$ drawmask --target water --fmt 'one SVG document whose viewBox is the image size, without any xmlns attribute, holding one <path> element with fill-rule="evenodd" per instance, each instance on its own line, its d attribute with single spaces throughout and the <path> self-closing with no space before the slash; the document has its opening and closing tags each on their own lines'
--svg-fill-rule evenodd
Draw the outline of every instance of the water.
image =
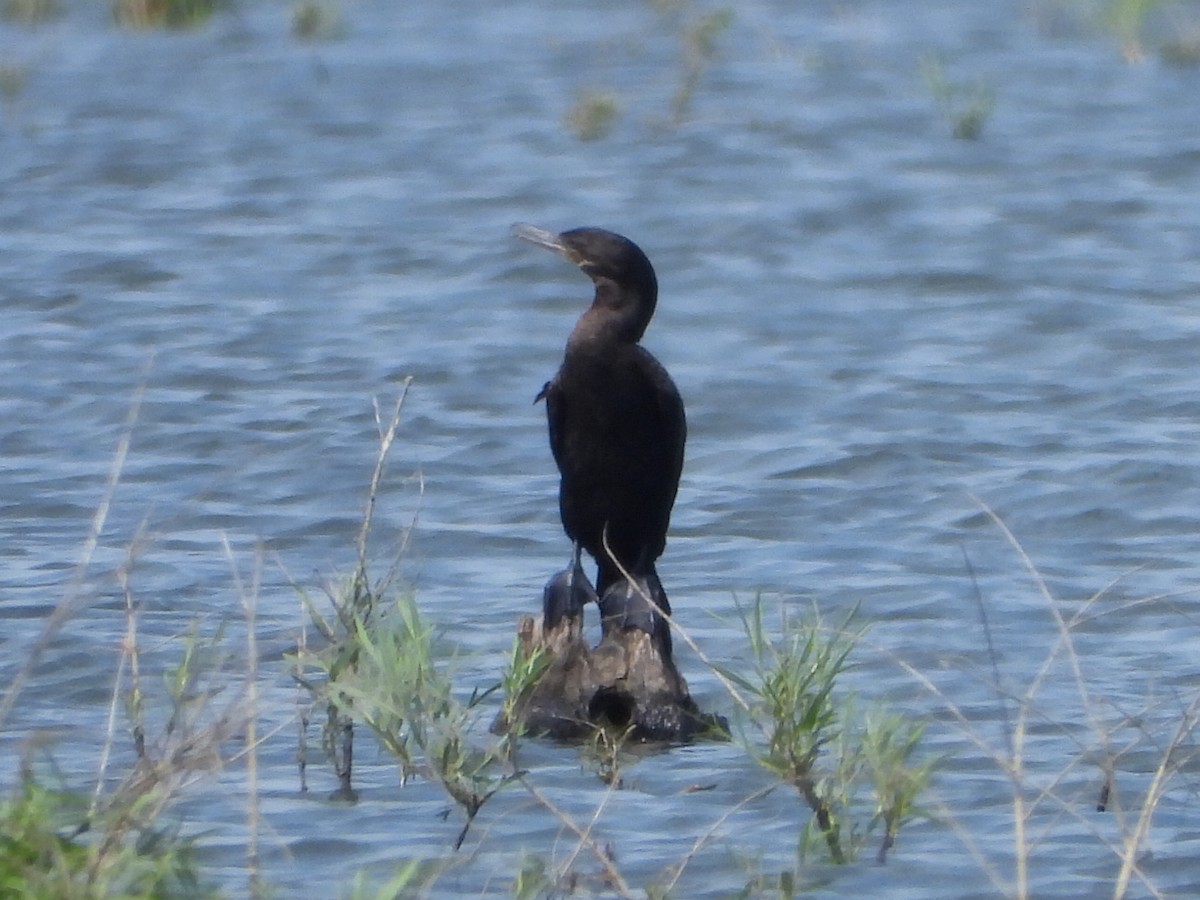
<svg viewBox="0 0 1200 900">
<path fill-rule="evenodd" d="M 310 588 L 349 570 L 377 440 L 372 397 L 386 410 L 413 377 L 374 532 L 382 566 L 416 520 L 401 569 L 426 614 L 463 646 L 463 687 L 496 678 L 518 613 L 534 609 L 542 581 L 566 560 L 541 409 L 532 405 L 589 290 L 565 263 L 510 239 L 509 223 L 610 226 L 640 242 L 657 267 L 663 294 L 646 342 L 674 374 L 689 409 L 688 456 L 662 572 L 680 619 L 714 662 L 736 666 L 746 656 L 733 601 L 756 595 L 837 621 L 855 607 L 874 626 L 857 653 L 853 687 L 930 719 L 929 751 L 946 754 L 931 801 L 944 820 L 911 826 L 888 866 L 804 867 L 818 895 L 996 897 L 1014 877 L 1011 784 L 950 711 L 998 753 L 1017 706 L 998 700 L 976 595 L 987 612 L 1003 689 L 1022 695 L 1058 638 L 1049 603 L 984 506 L 995 511 L 1024 547 L 1064 617 L 1087 613 L 1072 632 L 1088 699 L 1064 662 L 1041 683 L 1026 753 L 1032 790 L 1052 785 L 1078 815 L 1050 803 L 1034 815 L 1033 894 L 1071 898 L 1111 890 L 1120 822 L 1089 812 L 1100 784 L 1098 730 L 1110 732 L 1122 802 L 1135 808 L 1194 688 L 1200 493 L 1197 462 L 1200 247 L 1200 69 L 1123 62 L 1111 37 L 1085 27 L 1053 28 L 1063 7 L 1004 4 L 744 4 L 680 127 L 665 125 L 682 74 L 677 21 L 639 2 L 564 9 L 533 0 L 515 4 L 362 4 L 343 8 L 343 37 L 308 45 L 289 36 L 289 7 L 249 3 L 193 34 L 122 33 L 102 9 L 76 9 L 36 30 L 0 25 L 0 58 L 25 67 L 27 85 L 6 108 L 0 138 L 0 398 L 3 522 L 0 544 L 5 683 L 28 652 L 46 614 L 68 591 L 128 413 L 144 384 L 129 453 L 74 616 L 23 694 L 3 745 L 13 757 L 34 728 L 50 734 L 54 761 L 67 779 L 93 778 L 124 626 L 119 569 L 129 563 L 149 668 L 170 664 L 189 625 L 240 627 L 240 598 L 224 540 L 243 579 L 263 560 L 258 605 L 264 730 L 281 728 L 261 749 L 265 876 L 285 894 L 333 896 L 362 865 L 382 875 L 401 859 L 444 856 L 460 825 L 430 786 L 399 788 L 386 758 L 362 751 L 358 806 L 327 805 L 328 767 L 313 766 L 311 794 L 300 795 L 293 765 L 295 700 L 282 660 L 303 618 L 290 579 Z M 523 761 L 556 805 L 595 828 L 634 887 L 661 880 L 711 827 L 714 836 L 684 869 L 680 896 L 728 896 L 754 875 L 791 867 L 802 811 L 786 791 L 737 806 L 769 782 L 734 746 L 692 746 L 631 763 L 627 789 L 608 796 L 571 749 L 533 744 Z M 562 864 L 577 842 L 547 811 L 516 790 L 494 801 L 438 889 L 444 895 L 504 893 L 524 850 Z M 233 765 L 178 807 L 206 862 L 239 894 L 246 829 L 244 769 Z M 1165 894 L 1194 893 L 1197 822 L 1186 765 L 1144 846 L 1146 876 Z M 931 55 L 957 83 L 986 82 L 997 101 L 979 142 L 954 141 L 918 70 Z M 606 140 L 580 143 L 563 123 L 572 99 L 589 87 L 615 93 L 623 113 Z M 703 706 L 731 711 L 718 682 L 689 650 L 679 660 Z"/>
</svg>

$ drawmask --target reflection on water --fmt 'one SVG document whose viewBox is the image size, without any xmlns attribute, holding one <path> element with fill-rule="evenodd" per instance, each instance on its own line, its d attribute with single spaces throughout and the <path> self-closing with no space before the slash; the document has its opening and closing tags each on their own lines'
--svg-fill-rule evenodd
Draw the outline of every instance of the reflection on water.
<svg viewBox="0 0 1200 900">
<path fill-rule="evenodd" d="M 1147 734 L 1166 736 L 1191 697 L 1199 498 L 1195 348 L 1200 337 L 1195 71 L 1150 61 L 1129 67 L 1100 34 L 1049 35 L 1002 5 L 930 4 L 918 10 L 753 4 L 738 11 L 681 127 L 660 127 L 679 74 L 675 26 L 648 5 L 570 12 L 532 1 L 498 11 L 415 4 L 346 9 L 344 38 L 311 45 L 293 41 L 278 10 L 242 7 L 193 34 L 127 34 L 76 9 L 38 31 L 0 25 L 0 52 L 23 60 L 30 74 L 0 133 L 0 370 L 5 678 L 32 644 L 43 615 L 66 592 L 138 384 L 146 384 L 129 455 L 74 618 L 22 697 L 18 725 L 54 729 L 56 761 L 68 776 L 92 777 L 124 624 L 116 572 L 134 549 L 130 585 L 145 606 L 144 637 L 165 666 L 173 635 L 240 615 L 223 536 L 246 568 L 262 546 L 266 562 L 259 606 L 265 700 L 262 792 L 267 876 L 283 890 L 332 895 L 359 866 L 443 854 L 456 829 L 432 787 L 397 788 L 391 767 L 364 748 L 360 805 L 334 809 L 299 794 L 292 766 L 294 697 L 280 659 L 302 617 L 289 578 L 310 586 L 349 569 L 376 442 L 371 397 L 386 405 L 415 376 L 376 524 L 381 560 L 417 519 L 403 567 L 426 613 L 464 647 L 463 688 L 495 679 L 519 612 L 534 609 L 543 579 L 566 561 L 541 410 L 532 404 L 589 292 L 586 278 L 533 260 L 507 236 L 511 221 L 612 227 L 641 243 L 657 266 L 663 293 L 646 342 L 671 370 L 689 407 L 688 457 L 662 573 L 681 621 L 715 662 L 735 665 L 744 652 L 733 600 L 758 593 L 838 618 L 856 605 L 875 624 L 858 654 L 855 689 L 931 717 L 930 751 L 946 754 L 937 795 L 956 823 L 913 826 L 888 868 L 812 873 L 845 894 L 963 898 L 964 831 L 1005 877 L 1012 877 L 1011 785 L 947 710 L 956 709 L 997 753 L 1020 696 L 1055 645 L 1056 621 L 1027 565 L 979 506 L 990 505 L 1018 538 L 1074 629 L 1087 703 L 1065 663 L 1040 685 L 1038 728 L 1027 749 L 1032 785 L 1090 798 L 1101 779 L 1092 757 L 1053 780 L 1110 728 L 1125 803 L 1135 805 L 1159 756 Z M 714 844 L 690 863 L 680 890 L 719 896 L 791 862 L 801 813 L 786 791 L 738 808 L 765 780 L 734 746 L 697 746 L 639 760 L 617 795 L 581 773 L 575 752 L 535 744 L 524 763 L 560 806 L 610 840 L 632 885 L 648 884 L 714 826 Z M 439 882 L 448 895 L 505 891 L 522 849 L 561 859 L 575 840 L 518 791 L 499 799 L 477 855 Z M 1089 815 L 1050 827 L 1033 856 L 1034 894 L 1076 898 L 1080 878 L 1109 882 L 1118 823 Z M 208 862 L 242 884 L 244 771 L 233 767 L 182 807 Z M 998 101 L 979 142 L 953 141 L 920 75 L 919 60 L 934 52 L 950 77 L 987 81 Z M 1183 802 L 1168 798 L 1149 842 L 1148 875 L 1162 890 L 1187 892 L 1192 839 Z M 594 83 L 622 99 L 623 115 L 605 141 L 579 143 L 562 123 L 573 96 Z M 680 661 L 704 705 L 729 708 L 717 681 L 688 650 Z M 939 694 L 921 687 L 897 660 L 922 672 Z M 980 625 L 980 601 L 992 626 L 990 653 Z M 997 893 L 982 872 L 974 896 Z"/>
</svg>

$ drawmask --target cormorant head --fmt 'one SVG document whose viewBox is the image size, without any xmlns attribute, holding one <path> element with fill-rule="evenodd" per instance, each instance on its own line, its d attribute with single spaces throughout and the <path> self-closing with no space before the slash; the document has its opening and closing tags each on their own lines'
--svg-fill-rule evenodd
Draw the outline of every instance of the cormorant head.
<svg viewBox="0 0 1200 900">
<path fill-rule="evenodd" d="M 590 227 L 578 228 L 556 234 L 527 224 L 513 225 L 513 233 L 519 238 L 555 251 L 579 267 L 595 283 L 596 291 L 592 309 L 603 318 L 605 332 L 611 328 L 622 340 L 639 341 L 651 319 L 657 302 L 657 281 L 651 262 L 637 245 L 623 236 L 603 229 Z"/>
</svg>

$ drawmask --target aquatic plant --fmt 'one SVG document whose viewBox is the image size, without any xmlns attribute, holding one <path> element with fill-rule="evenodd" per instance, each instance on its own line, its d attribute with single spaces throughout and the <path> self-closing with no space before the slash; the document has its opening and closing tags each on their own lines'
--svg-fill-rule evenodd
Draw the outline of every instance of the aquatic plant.
<svg viewBox="0 0 1200 900">
<path fill-rule="evenodd" d="M 3 100 L 6 107 L 10 108 L 14 106 L 18 98 L 24 90 L 28 80 L 28 69 L 26 65 L 19 63 L 4 61 L 0 61 L 0 96 Z"/>
<path fill-rule="evenodd" d="M 327 39 L 338 35 L 342 28 L 339 8 L 327 0 L 300 0 L 293 8 L 292 19 L 292 34 L 298 38 L 305 40 Z"/>
<path fill-rule="evenodd" d="M 11 795 L 0 802 L 0 895 L 35 900 L 99 900 L 103 898 L 197 898 L 218 896 L 214 887 L 202 880 L 194 855 L 194 841 L 182 839 L 175 830 L 155 826 L 153 818 L 136 833 L 136 840 L 125 839 L 126 823 L 103 815 L 86 817 L 87 797 L 66 790 L 49 788 L 27 770 Z M 113 827 L 122 839 L 113 840 Z"/>
<path fill-rule="evenodd" d="M 725 669 L 725 675 L 751 696 L 750 719 L 765 739 L 765 746 L 748 738 L 748 751 L 763 767 L 797 790 L 812 814 L 801 832 L 800 849 L 802 857 L 820 843 L 834 863 L 844 864 L 855 858 L 862 845 L 877 830 L 883 830 L 876 859 L 883 863 L 901 828 L 916 812 L 916 799 L 927 787 L 933 762 L 914 762 L 924 724 L 878 706 L 861 719 L 855 715 L 854 699 L 839 694 L 839 680 L 847 669 L 849 656 L 864 631 L 853 628 L 853 611 L 839 627 L 826 632 L 818 615 L 809 623 L 795 623 L 782 608 L 779 637 L 771 637 L 764 623 L 761 597 L 748 612 L 739 607 L 754 667 L 750 675 Z M 862 795 L 868 783 L 873 790 L 873 811 L 864 821 Z"/>
<path fill-rule="evenodd" d="M 353 575 L 338 588 L 325 588 L 332 615 L 327 616 L 302 587 L 297 586 L 301 602 L 310 620 L 326 644 L 320 651 L 312 651 L 303 632 L 293 662 L 293 678 L 327 711 L 321 740 L 338 778 L 337 798 L 353 801 L 357 796 L 353 787 L 354 714 L 340 685 L 354 680 L 365 638 L 373 635 L 381 599 L 390 587 L 395 571 L 394 563 L 381 581 L 373 583 L 368 566 L 369 541 L 375 508 L 387 458 L 394 441 L 401 411 L 411 382 L 411 377 L 405 381 L 388 423 L 384 425 L 377 403 L 375 407 L 376 423 L 380 430 L 380 444 L 356 543 L 357 559 Z M 400 762 L 402 781 L 411 773 L 412 760 L 407 751 L 405 734 L 397 729 L 387 729 L 394 742 L 388 748 Z M 302 727 L 300 735 L 302 752 L 307 733 Z M 307 672 L 314 667 L 320 674 L 320 680 Z M 397 556 L 403 552 L 403 542 Z"/>
<path fill-rule="evenodd" d="M 567 126 L 580 140 L 591 141 L 605 137 L 611 132 L 619 116 L 620 108 L 616 95 L 612 92 L 589 89 L 580 94 L 567 112 L 566 119 Z"/>
<path fill-rule="evenodd" d="M 811 837 L 813 826 L 824 836 L 832 861 L 843 864 L 849 857 L 846 844 L 848 823 L 843 817 L 838 795 L 845 792 L 833 789 L 837 781 L 822 777 L 817 768 L 818 758 L 826 745 L 837 740 L 842 731 L 833 693 L 838 678 L 843 672 L 855 640 L 846 633 L 825 641 L 815 628 L 794 629 L 783 615 L 783 638 L 777 645 L 764 632 L 761 599 L 755 605 L 750 616 L 743 619 L 755 667 L 756 680 L 742 682 L 762 704 L 757 712 L 766 716 L 759 723 L 768 737 L 765 751 L 755 751 L 759 763 L 799 791 L 814 814 L 805 832 Z"/>
<path fill-rule="evenodd" d="M 690 114 L 696 93 L 703 78 L 718 57 L 720 36 L 728 30 L 733 20 L 732 8 L 723 8 L 707 13 L 689 15 L 680 33 L 681 55 L 681 71 L 680 82 L 671 99 L 671 122 L 677 125 L 686 120 Z"/>
<path fill-rule="evenodd" d="M 669 36 L 674 45 L 673 61 L 662 60 L 662 68 L 675 82 L 666 114 L 655 114 L 649 117 L 655 127 L 677 128 L 689 119 L 702 83 L 721 56 L 721 40 L 734 22 L 734 8 L 729 5 L 706 10 L 694 0 L 652 0 L 651 6 L 658 13 L 662 31 Z M 580 140 L 589 141 L 602 139 L 611 133 L 622 113 L 622 97 L 614 91 L 588 87 L 577 94 L 564 117 L 564 125 Z"/>
<path fill-rule="evenodd" d="M 883 832 L 876 855 L 876 862 L 881 864 L 886 861 L 888 853 L 894 846 L 901 827 L 908 824 L 919 815 L 928 815 L 916 802 L 928 786 L 937 760 L 931 757 L 917 763 L 914 758 L 927 724 L 877 705 L 862 721 L 860 752 L 871 784 L 875 806 L 872 820 L 868 827 L 881 826 Z"/>
<path fill-rule="evenodd" d="M 1149 16 L 1154 10 L 1162 5 L 1163 0 L 1108 0 L 1102 12 L 1102 20 L 1120 42 L 1121 52 L 1127 62 L 1139 62 L 1144 58 Z"/>
<path fill-rule="evenodd" d="M 3 7 L 3 17 L 9 21 L 25 25 L 36 25 L 57 17 L 61 14 L 61 7 L 58 0 L 6 0 Z"/>
<path fill-rule="evenodd" d="M 223 6 L 226 0 L 114 0 L 113 13 L 118 23 L 125 27 L 138 29 L 161 28 L 190 28 L 203 24 L 219 9 Z"/>
<path fill-rule="evenodd" d="M 547 896 L 552 896 L 554 885 L 553 880 L 549 877 L 546 862 L 541 858 L 534 855 L 526 855 L 523 859 L 511 886 L 511 892 L 514 900 L 535 900 Z"/>
<path fill-rule="evenodd" d="M 526 721 L 518 709 L 552 663 L 553 657 L 543 646 L 524 641 L 518 634 L 514 640 L 498 686 L 502 697 L 501 711 L 497 721 L 504 722 L 504 733 L 509 739 L 507 747 L 514 750 L 517 740 L 526 734 Z"/>
<path fill-rule="evenodd" d="M 618 788 L 624 787 L 622 756 L 632 732 L 632 727 L 620 728 L 598 726 L 584 746 L 584 758 L 602 782 L 611 787 Z"/>
<path fill-rule="evenodd" d="M 1164 62 L 1179 66 L 1192 66 L 1200 64 L 1200 22 L 1194 21 L 1179 25 L 1175 34 L 1164 41 L 1159 51 Z"/>
<path fill-rule="evenodd" d="M 362 723 L 399 765 L 401 783 L 416 775 L 438 784 L 464 812 L 465 822 L 453 846 L 460 847 L 476 815 L 494 795 L 516 777 L 508 763 L 517 730 L 479 747 L 474 740 L 483 700 L 500 687 L 500 683 L 461 702 L 455 695 L 446 665 L 437 659 L 435 630 L 424 621 L 410 593 L 388 598 L 396 566 L 380 581 L 372 581 L 369 570 L 369 544 L 374 510 L 387 458 L 393 443 L 411 378 L 406 380 L 389 422 L 384 425 L 376 405 L 376 421 L 380 428 L 380 444 L 357 542 L 358 565 L 343 589 L 329 593 L 333 616 L 326 616 L 304 592 L 301 597 L 312 622 L 328 644 L 318 651 L 303 645 L 294 658 L 296 679 L 328 711 L 323 743 L 338 777 L 337 799 L 353 800 L 353 744 L 355 723 Z M 537 659 L 526 659 L 515 649 L 504 681 L 519 697 L 529 679 L 536 677 L 545 664 Z"/>
<path fill-rule="evenodd" d="M 1200 12 L 1195 3 L 1172 2 L 1143 0 L 1142 5 L 1130 0 L 1123 0 L 1136 8 L 1129 18 L 1118 13 L 1116 32 L 1122 38 L 1122 53 L 1129 62 L 1142 61 L 1146 46 L 1152 46 L 1164 62 L 1174 65 L 1185 66 L 1200 64 Z M 1126 32 L 1123 25 L 1130 21 L 1133 26 L 1131 32 Z M 1114 0 L 1114 6 L 1122 6 L 1122 0 Z M 1161 15 L 1154 14 L 1161 10 Z"/>
<path fill-rule="evenodd" d="M 1167 63 L 1174 65 L 1194 65 L 1200 62 L 1200 13 L 1192 0 L 1042 0 L 1034 9 L 1036 15 L 1068 29 L 1107 35 L 1115 40 L 1122 58 L 1130 64 L 1140 63 L 1155 52 Z"/>
<path fill-rule="evenodd" d="M 936 57 L 926 56 L 920 60 L 920 69 L 925 83 L 932 95 L 944 119 L 950 124 L 952 136 L 959 139 L 974 140 L 980 137 L 983 127 L 994 108 L 994 96 L 990 87 L 982 80 L 968 84 L 952 81 L 947 77 L 943 65 Z"/>
<path fill-rule="evenodd" d="M 447 867 L 445 862 L 438 860 L 425 860 L 415 859 L 399 864 L 391 877 L 381 884 L 375 884 L 364 871 L 357 873 L 350 884 L 347 900 L 395 900 L 402 897 L 419 896 L 426 896 L 427 891 Z"/>
<path fill-rule="evenodd" d="M 405 596 L 369 623 L 359 621 L 342 650 L 351 647 L 355 662 L 328 681 L 328 702 L 352 722 L 362 722 L 399 765 L 402 780 L 418 775 L 438 784 L 463 812 L 466 820 L 453 846 L 460 847 L 473 821 L 486 802 L 513 779 L 503 763 L 508 758 L 499 738 L 480 748 L 474 742 L 480 702 L 487 694 L 475 693 L 464 703 L 455 698 L 448 672 L 435 661 L 433 629 L 424 623 L 411 597 Z"/>
</svg>

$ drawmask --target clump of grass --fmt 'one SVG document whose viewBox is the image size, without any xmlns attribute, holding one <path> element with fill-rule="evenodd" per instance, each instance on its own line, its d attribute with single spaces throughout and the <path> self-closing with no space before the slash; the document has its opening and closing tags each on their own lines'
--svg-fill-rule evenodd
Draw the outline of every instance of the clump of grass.
<svg viewBox="0 0 1200 900">
<path fill-rule="evenodd" d="M 381 884 L 376 884 L 363 872 L 359 872 L 351 882 L 347 900 L 396 900 L 403 897 L 428 896 L 430 888 L 446 868 L 446 864 L 439 860 L 426 860 L 414 859 L 397 866 L 393 876 Z"/>
<path fill-rule="evenodd" d="M 1194 3 L 1175 0 L 1043 0 L 1034 10 L 1054 30 L 1101 32 L 1113 38 L 1123 59 L 1130 64 L 1142 63 L 1154 52 L 1165 62 L 1172 65 L 1194 65 L 1200 62 L 1200 23 Z"/>
<path fill-rule="evenodd" d="M 130 896 L 208 896 L 214 893 L 200 881 L 191 859 L 191 842 L 182 841 L 173 830 L 157 824 L 174 799 L 187 787 L 225 765 L 225 746 L 237 735 L 246 735 L 248 759 L 255 760 L 255 733 L 257 660 L 253 636 L 253 595 L 242 594 L 247 613 L 248 653 L 245 691 L 238 691 L 219 708 L 214 700 L 226 691 L 224 628 L 205 634 L 196 623 L 179 639 L 181 652 L 177 662 L 161 673 L 162 694 L 144 687 L 138 636 L 139 605 L 130 586 L 137 539 L 117 574 L 125 599 L 126 633 L 110 706 L 109 729 L 85 825 L 94 838 L 87 847 L 98 855 L 88 873 L 100 875 L 111 867 L 104 856 L 146 864 L 139 856 L 149 851 L 153 869 L 168 887 Z M 108 768 L 119 706 L 126 711 L 135 765 L 113 788 L 108 788 Z M 251 886 L 257 879 L 254 831 L 256 823 L 252 812 L 249 845 Z M 114 896 L 109 889 L 95 896 Z"/>
<path fill-rule="evenodd" d="M 399 765 L 402 780 L 418 775 L 438 784 L 463 811 L 466 821 L 453 846 L 460 847 L 474 819 L 486 803 L 511 780 L 511 772 L 504 764 L 508 755 L 498 739 L 479 749 L 474 742 L 480 703 L 490 692 L 475 693 L 464 703 L 455 698 L 447 671 L 435 661 L 433 629 L 423 622 L 411 597 L 401 597 L 392 608 L 368 626 L 362 623 L 349 639 L 356 659 L 355 665 L 329 680 L 329 700 L 341 713 L 365 725 Z"/>
<path fill-rule="evenodd" d="M 1177 66 L 1194 66 L 1200 64 L 1200 16 L 1194 8 L 1186 13 L 1176 6 L 1173 11 L 1169 24 L 1169 31 L 1159 44 L 1159 53 L 1164 62 Z"/>
<path fill-rule="evenodd" d="M 16 105 L 18 99 L 25 89 L 28 79 L 28 67 L 20 63 L 5 61 L 0 63 L 0 96 L 7 107 L 11 108 Z"/>
<path fill-rule="evenodd" d="M 610 134 L 620 115 L 620 107 L 616 95 L 610 92 L 591 89 L 582 92 L 572 105 L 566 116 L 567 127 L 581 140 L 591 141 L 603 138 Z"/>
<path fill-rule="evenodd" d="M 64 787 L 48 788 L 30 760 L 22 760 L 15 788 L 0 805 L 0 895 L 67 900 L 113 897 L 212 897 L 216 892 L 201 878 L 192 853 L 193 843 L 180 837 L 176 828 L 161 823 L 165 812 L 184 788 L 223 765 L 225 745 L 244 725 L 249 714 L 239 696 L 219 710 L 215 705 L 219 633 L 204 637 L 196 627 L 183 638 L 180 659 L 163 673 L 161 693 L 144 690 L 137 627 L 139 609 L 129 583 L 137 543 L 136 539 L 117 575 L 125 596 L 126 629 L 109 708 L 108 726 L 100 753 L 96 785 L 89 794 Z M 76 608 L 74 585 L 48 618 L 42 634 L 23 667 L 8 686 L 0 718 L 7 716 L 32 666 Z M 110 769 L 122 709 L 127 719 L 132 765 L 123 775 L 114 777 Z M 128 430 L 121 440 L 110 478 L 109 497 L 117 485 L 129 437 Z M 106 495 L 93 522 L 93 537 L 101 532 L 109 501 Z M 93 541 L 89 537 L 80 574 L 91 556 Z M 136 416 L 136 402 L 128 428 Z"/>
<path fill-rule="evenodd" d="M 514 900 L 540 900 L 540 898 L 554 896 L 555 883 L 548 872 L 546 863 L 542 858 L 527 854 L 522 860 L 520 867 L 512 882 L 511 891 Z"/>
<path fill-rule="evenodd" d="M 6 0 L 3 7 L 3 17 L 8 21 L 24 25 L 36 25 L 58 17 L 61 13 L 61 8 L 58 0 Z"/>
<path fill-rule="evenodd" d="M 504 734 L 509 737 L 507 747 L 514 749 L 519 738 L 523 737 L 527 729 L 522 706 L 553 661 L 552 654 L 542 645 L 524 641 L 519 634 L 514 639 L 508 660 L 503 670 L 499 686 L 502 696 L 501 712 L 496 722 L 502 723 Z"/>
<path fill-rule="evenodd" d="M 672 128 L 680 126 L 691 117 L 696 98 L 704 80 L 721 56 L 721 40 L 734 21 L 734 7 L 728 6 L 705 10 L 700 0 L 651 0 L 651 5 L 659 15 L 662 28 L 675 42 L 674 60 L 664 62 L 664 68 L 672 72 L 676 82 L 667 113 L 651 115 L 650 120 L 656 128 Z M 581 140 L 588 141 L 602 139 L 611 133 L 622 113 L 621 104 L 617 94 L 609 90 L 585 89 L 578 94 L 564 117 L 566 127 Z"/>
<path fill-rule="evenodd" d="M 341 30 L 341 17 L 338 7 L 326 0 L 300 0 L 293 9 L 292 18 L 292 34 L 298 38 L 305 40 L 327 39 L 337 36 Z"/>
<path fill-rule="evenodd" d="M 1155 9 L 1162 5 L 1162 0 L 1108 0 L 1102 14 L 1103 21 L 1119 41 L 1122 55 L 1128 63 L 1140 62 L 1144 59 L 1147 36 L 1148 20 Z"/>
<path fill-rule="evenodd" d="M 384 426 L 377 404 L 375 408 L 376 423 L 380 430 L 380 446 L 371 480 L 357 542 L 357 561 L 353 576 L 339 589 L 326 589 L 333 616 L 325 616 L 305 591 L 300 590 L 301 601 L 310 619 L 326 643 L 323 650 L 310 651 L 306 638 L 301 641 L 294 659 L 293 678 L 327 711 L 323 731 L 323 745 L 337 775 L 338 787 L 333 798 L 354 802 L 357 798 L 353 785 L 354 716 L 340 690 L 340 682 L 354 680 L 362 649 L 362 636 L 373 631 L 381 598 L 390 586 L 395 570 L 394 564 L 382 580 L 373 583 L 368 568 L 368 550 L 374 511 L 388 455 L 394 441 L 404 400 L 411 382 L 410 378 L 405 381 L 389 422 Z M 403 778 L 408 776 L 403 745 L 390 748 L 399 755 Z M 302 727 L 300 752 L 301 780 L 304 785 L 304 746 L 305 732 Z M 316 667 L 323 680 L 305 674 L 308 667 Z"/>
<path fill-rule="evenodd" d="M 1200 24 L 1192 22 L 1189 26 L 1180 27 L 1175 35 L 1164 42 L 1160 49 L 1160 54 L 1164 62 L 1177 66 L 1191 66 L 1200 65 Z"/>
<path fill-rule="evenodd" d="M 474 739 L 483 700 L 500 687 L 500 683 L 461 702 L 455 695 L 446 665 L 437 662 L 435 629 L 425 623 L 409 593 L 387 600 L 395 568 L 381 581 L 372 582 L 368 569 L 368 548 L 372 519 L 387 457 L 393 444 L 409 379 L 388 423 L 384 425 L 376 408 L 380 445 L 358 540 L 358 561 L 354 575 L 342 590 L 329 593 L 334 615 L 326 616 L 302 594 L 310 618 L 328 645 L 322 650 L 303 649 L 296 657 L 296 677 L 326 709 L 325 746 L 339 779 L 336 798 L 353 800 L 353 739 L 355 723 L 363 724 L 398 764 L 401 782 L 417 775 L 439 785 L 462 811 L 466 820 L 453 846 L 460 847 L 474 819 L 487 802 L 516 777 L 509 763 L 516 731 L 478 747 Z M 518 697 L 525 689 L 525 681 L 544 669 L 544 661 L 525 659 L 516 649 L 506 679 Z"/>
<path fill-rule="evenodd" d="M 924 722 L 911 719 L 878 706 L 863 720 L 861 736 L 861 755 L 871 783 L 875 808 L 869 828 L 881 827 L 882 834 L 876 856 L 876 863 L 885 863 L 888 852 L 894 847 L 900 829 L 925 812 L 917 805 L 917 799 L 929 785 L 935 760 L 928 758 L 921 762 L 913 761 L 926 727 Z"/>
<path fill-rule="evenodd" d="M 861 720 L 855 713 L 853 697 L 842 697 L 837 686 L 862 631 L 852 629 L 853 614 L 839 627 L 826 634 L 819 619 L 807 624 L 795 624 L 782 612 L 780 636 L 773 640 L 764 625 L 761 599 L 748 613 L 740 609 L 754 666 L 751 676 L 727 671 L 725 675 L 751 696 L 750 719 L 765 738 L 765 745 L 751 744 L 750 753 L 762 766 L 796 790 L 812 813 L 800 835 L 801 856 L 822 845 L 832 863 L 850 863 L 873 833 L 881 832 L 876 860 L 884 862 L 900 828 L 914 817 L 917 798 L 927 787 L 933 763 L 913 761 L 923 732 L 923 724 L 878 707 Z M 870 815 L 863 815 L 868 787 L 872 793 Z"/>
<path fill-rule="evenodd" d="M 116 21 L 124 27 L 139 29 L 164 28 L 182 29 L 196 27 L 208 21 L 214 13 L 224 5 L 225 0 L 115 0 L 113 8 Z"/>
<path fill-rule="evenodd" d="M 123 814 L 85 817 L 87 798 L 68 791 L 47 788 L 27 771 L 13 792 L 0 806 L 0 895 L 35 900 L 97 900 L 108 897 L 137 898 L 194 898 L 218 896 L 214 888 L 202 881 L 194 856 L 192 842 L 180 838 L 173 830 L 160 829 L 150 821 L 129 840 Z"/>
<path fill-rule="evenodd" d="M 672 123 L 678 125 L 690 116 L 696 93 L 705 75 L 719 55 L 719 39 L 729 28 L 733 20 L 733 11 L 729 7 L 696 16 L 686 23 L 680 34 L 681 48 L 681 80 L 671 100 Z"/>
<path fill-rule="evenodd" d="M 951 81 L 947 76 L 941 63 L 936 57 L 928 56 L 921 60 L 920 67 L 923 78 L 945 120 L 950 124 L 953 137 L 965 140 L 976 140 L 981 136 L 983 128 L 994 109 L 995 101 L 993 92 L 986 82 L 978 81 L 969 84 Z"/>
<path fill-rule="evenodd" d="M 585 746 L 585 758 L 590 761 L 599 779 L 611 788 L 621 788 L 625 786 L 623 773 L 622 756 L 627 741 L 633 728 L 619 729 L 601 726 L 596 728 L 592 736 Z"/>
<path fill-rule="evenodd" d="M 814 826 L 824 836 L 832 861 L 843 864 L 849 857 L 846 827 L 838 800 L 840 780 L 825 778 L 816 768 L 822 750 L 841 736 L 841 726 L 833 692 L 855 640 L 844 634 L 825 641 L 815 628 L 792 630 L 784 616 L 782 641 L 776 645 L 765 633 L 760 600 L 744 623 L 756 669 L 756 682 L 746 685 L 760 701 L 760 723 L 767 734 L 767 747 L 756 756 L 760 764 L 797 789 L 814 814 L 804 832 L 810 836 Z"/>
</svg>

